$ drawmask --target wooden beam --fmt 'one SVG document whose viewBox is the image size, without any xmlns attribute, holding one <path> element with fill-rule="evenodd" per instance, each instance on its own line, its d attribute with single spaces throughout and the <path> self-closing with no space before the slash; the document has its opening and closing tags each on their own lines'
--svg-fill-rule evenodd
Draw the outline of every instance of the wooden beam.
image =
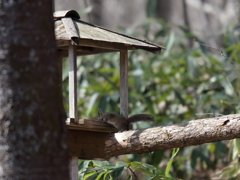
<svg viewBox="0 0 240 180">
<path fill-rule="evenodd" d="M 92 131 L 103 132 L 107 132 L 111 133 L 114 132 L 118 132 L 119 130 L 115 128 L 111 125 L 107 123 L 99 121 L 93 120 L 82 119 L 78 119 L 78 124 L 75 123 L 71 123 L 67 125 L 68 127 L 68 129 L 80 130 L 87 131 Z"/>
<path fill-rule="evenodd" d="M 61 20 L 65 28 L 65 30 L 68 36 L 68 38 L 72 40 L 72 44 L 77 45 L 79 42 L 80 37 L 79 36 L 77 30 L 71 17 L 64 17 L 66 18 L 62 18 Z"/>
<path fill-rule="evenodd" d="M 128 51 L 126 50 L 122 51 L 120 51 L 120 115 L 125 116 L 123 117 L 128 117 Z"/>
<path fill-rule="evenodd" d="M 77 86 L 76 67 L 76 46 L 71 44 L 73 43 L 71 42 L 69 42 L 69 82 L 69 117 L 74 119 L 75 123 L 76 122 L 78 118 L 77 109 Z M 70 163 L 70 174 L 71 180 L 77 180 L 78 178 L 78 157 L 76 156 L 71 156 Z"/>
<path fill-rule="evenodd" d="M 154 53 L 159 54 L 161 51 L 162 50 L 158 48 L 154 48 L 142 46 L 137 46 L 131 45 L 128 46 L 122 43 L 105 42 L 101 41 L 86 39 L 81 39 L 81 40 L 78 45 L 84 47 L 88 47 L 101 48 L 106 50 L 104 51 L 110 50 L 114 51 L 127 50 L 135 50 L 140 49 Z M 60 48 L 66 46 L 68 46 L 68 41 L 70 40 L 57 40 L 57 47 Z M 161 48 L 164 49 L 166 48 Z"/>
<path fill-rule="evenodd" d="M 76 68 L 76 47 L 74 44 L 73 46 L 71 42 L 69 44 L 69 117 L 75 119 L 73 120 L 77 123 L 78 114 L 77 113 L 77 85 Z"/>
<path fill-rule="evenodd" d="M 134 46 L 126 46 L 125 44 L 121 43 L 117 43 L 101 41 L 88 39 L 81 39 L 78 45 L 82 46 L 91 47 L 106 49 L 118 51 L 121 50 L 133 50 L 138 49 Z M 68 41 L 70 40 L 57 40 L 57 47 L 60 47 L 68 45 Z"/>
<path fill-rule="evenodd" d="M 105 49 L 93 47 L 81 46 L 77 46 L 77 54 L 75 55 L 80 56 L 86 55 L 99 54 L 106 53 L 119 52 L 119 50 L 115 50 Z M 63 47 L 58 47 L 58 49 L 63 57 L 68 57 L 68 46 L 61 46 Z"/>
</svg>

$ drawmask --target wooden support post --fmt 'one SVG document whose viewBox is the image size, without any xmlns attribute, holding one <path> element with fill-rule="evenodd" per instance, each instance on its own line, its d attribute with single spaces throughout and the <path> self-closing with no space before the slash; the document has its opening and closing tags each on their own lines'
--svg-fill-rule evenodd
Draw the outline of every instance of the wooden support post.
<svg viewBox="0 0 240 180">
<path fill-rule="evenodd" d="M 72 156 L 70 160 L 70 180 L 78 180 L 78 157 L 74 156 Z"/>
<path fill-rule="evenodd" d="M 69 45 L 69 85 L 69 118 L 73 118 L 75 123 L 76 122 L 77 122 L 78 117 L 77 112 L 77 86 L 76 67 L 76 47 L 74 44 L 73 46 L 70 40 Z M 78 157 L 74 156 L 72 156 L 70 160 L 70 170 L 71 180 L 78 180 Z"/>
<path fill-rule="evenodd" d="M 120 115 L 125 116 L 123 117 L 128 117 L 128 51 L 126 50 L 122 50 L 124 51 L 120 51 Z"/>
<path fill-rule="evenodd" d="M 71 42 L 69 44 L 69 118 L 73 118 L 75 123 L 76 122 L 77 122 L 78 115 L 77 114 L 77 85 L 76 68 L 76 47 L 74 44 L 73 46 Z"/>
</svg>

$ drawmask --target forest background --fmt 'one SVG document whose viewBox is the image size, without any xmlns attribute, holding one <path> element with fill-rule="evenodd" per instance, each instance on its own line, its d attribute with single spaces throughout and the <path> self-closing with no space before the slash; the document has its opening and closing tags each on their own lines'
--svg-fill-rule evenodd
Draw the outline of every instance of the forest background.
<svg viewBox="0 0 240 180">
<path fill-rule="evenodd" d="M 239 113 L 240 107 L 239 101 L 240 97 L 239 66 L 240 61 L 238 57 L 240 48 L 239 41 L 239 9 L 240 1 L 226 0 L 219 1 L 213 0 L 183 0 L 179 1 L 147 0 L 119 1 L 115 0 L 91 1 L 73 1 L 55 0 L 55 10 L 75 9 L 81 14 L 81 19 L 101 26 L 161 45 L 168 48 L 159 55 L 139 51 L 130 51 L 129 56 L 129 115 L 144 113 L 152 114 L 155 118 L 154 124 L 142 123 L 136 124 L 133 128 L 146 128 L 152 126 L 168 125 L 195 119 Z M 119 112 L 119 62 L 117 53 L 110 54 L 78 57 L 78 89 L 79 93 L 78 102 L 80 118 L 95 118 L 99 107 L 105 112 Z M 181 148 L 174 160 L 170 169 L 171 178 L 194 179 L 237 179 L 240 171 L 238 156 L 240 149 L 240 140 L 235 140 L 212 143 L 196 146 Z M 131 162 L 137 161 L 150 164 L 158 168 L 159 174 L 163 174 L 171 157 L 171 150 L 166 150 L 140 155 L 129 155 L 111 159 L 112 165 L 118 161 Z M 68 74 L 67 59 L 65 59 L 63 69 L 63 89 L 65 100 L 65 108 L 68 109 Z M 138 177 L 146 180 L 148 175 L 137 173 Z M 98 166 L 88 161 L 87 166 Z M 78 161 L 81 166 L 82 161 Z"/>
</svg>

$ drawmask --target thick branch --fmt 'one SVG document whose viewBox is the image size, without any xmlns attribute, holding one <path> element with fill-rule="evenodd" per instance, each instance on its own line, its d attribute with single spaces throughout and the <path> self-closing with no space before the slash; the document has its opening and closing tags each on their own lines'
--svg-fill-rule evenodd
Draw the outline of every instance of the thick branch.
<svg viewBox="0 0 240 180">
<path fill-rule="evenodd" d="M 146 153 L 154 151 L 173 148 L 204 144 L 205 143 L 220 141 L 224 140 L 228 140 L 240 137 L 240 114 L 233 114 L 219 117 L 204 119 L 193 120 L 188 122 L 181 123 L 167 126 L 162 126 L 132 131 L 128 131 L 111 135 L 108 138 L 105 142 L 105 149 L 106 157 L 111 157 L 126 154 L 137 154 Z"/>
</svg>

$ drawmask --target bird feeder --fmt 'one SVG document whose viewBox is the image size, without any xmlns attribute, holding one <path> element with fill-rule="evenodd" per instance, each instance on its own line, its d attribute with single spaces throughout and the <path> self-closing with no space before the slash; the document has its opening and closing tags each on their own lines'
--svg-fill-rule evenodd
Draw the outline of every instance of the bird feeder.
<svg viewBox="0 0 240 180">
<path fill-rule="evenodd" d="M 142 40 L 119 33 L 94 25 L 81 20 L 79 15 L 76 11 L 70 10 L 72 11 L 59 11 L 54 13 L 55 25 L 55 33 L 60 60 L 63 57 L 68 57 L 69 61 L 69 115 L 70 123 L 68 120 L 67 124 L 69 131 L 69 144 L 71 156 L 74 156 L 83 159 L 104 158 L 104 138 L 111 132 L 116 132 L 117 130 L 111 125 L 101 122 L 84 119 L 78 116 L 77 109 L 77 101 L 76 56 L 81 56 L 104 53 L 115 52 L 120 52 L 120 115 L 127 117 L 128 115 L 128 50 L 133 50 L 140 49 L 154 53 L 160 53 L 161 49 L 165 49 L 164 47 Z"/>
</svg>

